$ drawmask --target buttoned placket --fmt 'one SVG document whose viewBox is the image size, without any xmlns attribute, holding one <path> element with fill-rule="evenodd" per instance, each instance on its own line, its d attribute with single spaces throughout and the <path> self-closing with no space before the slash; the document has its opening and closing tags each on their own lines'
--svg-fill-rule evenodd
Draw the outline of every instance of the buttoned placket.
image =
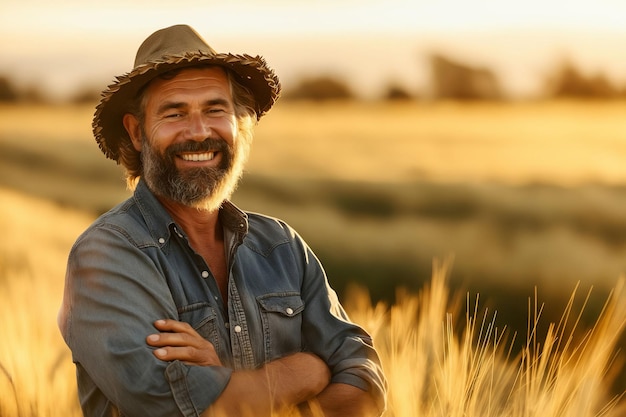
<svg viewBox="0 0 626 417">
<path fill-rule="evenodd" d="M 214 296 L 215 303 L 218 307 L 220 319 L 230 336 L 230 346 L 234 369 L 238 370 L 254 368 L 255 364 L 252 342 L 248 328 L 248 324 L 246 320 L 244 307 L 232 274 L 237 248 L 243 242 L 247 229 L 246 218 L 242 216 L 235 222 L 230 222 L 230 229 L 227 224 L 224 230 L 227 249 L 227 265 L 229 277 L 228 282 L 228 300 L 226 309 L 217 289 L 217 285 L 204 259 L 192 249 L 187 238 L 174 224 L 173 229 L 176 235 L 184 241 L 187 247 L 198 259 L 198 269 L 202 278 L 206 282 Z M 226 312 L 225 317 L 222 312 Z"/>
<path fill-rule="evenodd" d="M 253 368 L 255 364 L 252 344 L 242 302 L 234 279 L 230 276 L 229 283 L 229 297 L 228 308 L 230 324 L 230 335 L 234 366 L 235 370 L 246 369 Z"/>
<path fill-rule="evenodd" d="M 220 299 L 219 292 L 209 268 L 204 259 L 198 254 L 193 249 L 189 244 L 189 242 L 185 234 L 179 230 L 175 223 L 172 227 L 174 232 L 184 243 L 186 247 L 198 260 L 197 266 L 200 271 L 200 276 L 211 290 L 212 297 L 215 304 L 216 309 L 221 312 L 225 312 L 224 303 Z M 225 318 L 223 313 L 219 315 L 222 322 L 223 322 Z M 226 321 L 226 328 L 228 328 L 228 324 Z M 159 241 L 163 240 L 162 237 Z"/>
<path fill-rule="evenodd" d="M 208 294 L 212 300 L 208 298 L 207 302 L 211 303 L 217 313 L 217 320 L 226 332 L 221 334 L 225 342 L 215 346 L 218 354 L 222 359 L 225 364 L 238 363 L 233 358 L 233 351 L 232 346 L 229 346 L 229 336 L 232 332 L 230 327 L 228 310 L 223 301 L 215 280 L 204 258 L 195 251 L 191 246 L 184 232 L 180 231 L 177 226 L 173 223 L 172 228 L 174 232 L 186 249 L 195 259 L 194 263 L 200 277 L 205 283 L 208 288 Z M 237 331 L 237 327 L 235 327 L 234 331 Z M 229 351 L 222 351 L 225 349 Z"/>
<path fill-rule="evenodd" d="M 252 343 L 245 315 L 243 304 L 234 278 L 232 274 L 235 255 L 237 248 L 243 241 L 247 228 L 245 223 L 242 218 L 233 233 L 227 233 L 228 239 L 228 271 L 229 275 L 228 286 L 228 310 L 231 346 L 233 358 L 234 366 L 236 370 L 253 368 L 255 364 Z"/>
</svg>

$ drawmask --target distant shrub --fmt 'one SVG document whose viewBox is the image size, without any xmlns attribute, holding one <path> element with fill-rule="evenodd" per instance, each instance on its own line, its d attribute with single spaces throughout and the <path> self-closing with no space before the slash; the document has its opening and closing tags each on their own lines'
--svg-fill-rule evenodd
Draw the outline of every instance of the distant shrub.
<svg viewBox="0 0 626 417">
<path fill-rule="evenodd" d="M 486 68 L 477 68 L 466 65 L 438 54 L 434 54 L 430 56 L 431 79 L 434 99 L 478 100 L 488 100 L 503 99 L 503 94 L 499 82 L 495 74 L 490 70 Z"/>
<path fill-rule="evenodd" d="M 604 74 L 597 74 L 589 76 L 584 74 L 571 62 L 566 60 L 559 65 L 553 76 L 548 78 L 546 89 L 549 96 L 555 98 L 615 98 L 621 95 L 620 89 L 611 83 Z"/>
<path fill-rule="evenodd" d="M 42 88 L 36 85 L 30 85 L 24 89 L 19 92 L 19 100 L 24 102 L 36 104 L 49 103 L 49 97 L 47 97 L 45 92 L 42 89 Z"/>
<path fill-rule="evenodd" d="M 320 77 L 306 78 L 301 80 L 295 87 L 284 94 L 284 99 L 299 100 L 312 100 L 316 101 L 335 100 L 348 100 L 354 98 L 354 94 L 348 85 L 343 81 L 331 76 L 318 76 Z"/>
<path fill-rule="evenodd" d="M 388 101 L 404 101 L 411 100 L 415 97 L 407 89 L 395 83 L 390 83 L 387 88 L 382 98 Z"/>
<path fill-rule="evenodd" d="M 69 99 L 70 103 L 79 105 L 82 104 L 86 104 L 98 102 L 100 98 L 100 91 L 98 88 L 86 86 L 77 90 Z"/>
<path fill-rule="evenodd" d="M 8 77 L 0 76 L 0 102 L 14 102 L 18 100 L 19 96 L 17 88 L 13 84 Z"/>
</svg>

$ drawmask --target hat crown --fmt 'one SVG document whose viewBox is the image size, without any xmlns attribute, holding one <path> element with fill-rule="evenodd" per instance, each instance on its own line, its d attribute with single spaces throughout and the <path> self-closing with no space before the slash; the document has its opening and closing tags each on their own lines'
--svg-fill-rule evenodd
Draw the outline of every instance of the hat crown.
<svg viewBox="0 0 626 417">
<path fill-rule="evenodd" d="M 196 52 L 200 51 L 209 55 L 216 55 L 216 53 L 202 38 L 194 29 L 187 25 L 175 25 L 155 32 L 142 43 L 137 52 L 134 65 L 135 68 L 148 63 L 163 61 L 167 56 L 183 56 L 190 52 Z"/>
</svg>

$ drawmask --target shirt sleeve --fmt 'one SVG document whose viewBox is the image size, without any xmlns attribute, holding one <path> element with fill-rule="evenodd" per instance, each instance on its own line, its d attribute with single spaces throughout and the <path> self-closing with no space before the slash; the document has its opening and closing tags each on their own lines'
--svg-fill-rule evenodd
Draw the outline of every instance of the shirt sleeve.
<svg viewBox="0 0 626 417">
<path fill-rule="evenodd" d="M 332 376 L 331 382 L 349 384 L 371 393 L 381 411 L 385 409 L 387 384 L 378 354 L 374 348 L 372 338 L 363 328 L 350 321 L 335 292 L 330 286 L 324 270 L 320 262 L 309 247 L 293 230 L 294 250 L 300 253 L 303 267 L 302 297 L 305 303 L 303 323 L 303 332 L 307 349 L 324 359 L 331 370 Z"/>
<path fill-rule="evenodd" d="M 221 393 L 229 381 L 231 370 L 221 367 L 188 366 L 179 361 L 165 362 L 155 357 L 145 339 L 150 334 L 157 333 L 152 323 L 161 318 L 178 319 L 177 311 L 162 270 L 154 260 L 159 258 L 158 246 L 137 248 L 120 230 L 109 227 L 92 228 L 77 241 L 69 256 L 64 301 L 59 320 L 62 333 L 73 354 L 73 359 L 107 398 L 126 416 L 197 416 L 211 405 Z"/>
</svg>

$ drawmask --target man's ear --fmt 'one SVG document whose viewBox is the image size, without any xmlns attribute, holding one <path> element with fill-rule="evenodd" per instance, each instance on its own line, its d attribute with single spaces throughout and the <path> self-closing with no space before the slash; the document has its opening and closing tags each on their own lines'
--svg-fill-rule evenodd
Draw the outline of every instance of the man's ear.
<svg viewBox="0 0 626 417">
<path fill-rule="evenodd" d="M 139 152 L 141 152 L 142 146 L 142 138 L 140 125 L 139 121 L 136 116 L 130 113 L 126 113 L 123 117 L 123 124 L 126 130 L 127 131 L 135 149 Z"/>
</svg>

